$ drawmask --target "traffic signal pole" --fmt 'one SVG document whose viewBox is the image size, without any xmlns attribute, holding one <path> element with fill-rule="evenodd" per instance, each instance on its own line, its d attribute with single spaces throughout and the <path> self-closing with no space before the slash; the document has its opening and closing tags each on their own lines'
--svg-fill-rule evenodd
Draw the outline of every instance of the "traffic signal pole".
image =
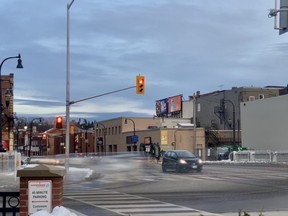
<svg viewBox="0 0 288 216">
<path fill-rule="evenodd" d="M 89 97 L 74 101 L 70 101 L 70 90 L 66 91 L 69 92 L 67 95 L 69 96 L 68 98 L 67 96 L 66 103 L 66 143 L 65 148 L 66 146 L 65 153 L 65 167 L 66 171 L 69 171 L 69 160 L 70 142 L 70 105 L 81 102 L 99 97 L 105 96 L 111 94 L 123 91 L 134 88 L 137 86 L 132 86 L 130 87 L 129 87 L 113 91 L 97 95 Z M 70 84 L 68 88 L 69 90 L 70 88 Z"/>
</svg>

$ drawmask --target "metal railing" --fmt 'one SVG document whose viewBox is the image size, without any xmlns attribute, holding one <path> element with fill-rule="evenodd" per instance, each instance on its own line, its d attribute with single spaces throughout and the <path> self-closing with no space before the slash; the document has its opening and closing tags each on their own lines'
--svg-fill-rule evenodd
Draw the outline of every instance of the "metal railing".
<svg viewBox="0 0 288 216">
<path fill-rule="evenodd" d="M 8 215 L 7 213 L 12 213 L 13 216 L 16 216 L 20 211 L 20 192 L 0 192 L 0 198 L 2 202 L 0 208 L 0 213 L 2 213 L 2 216 L 4 216 Z M 12 214 L 8 214 L 10 215 Z"/>
<path fill-rule="evenodd" d="M 241 151 L 237 152 L 235 151 L 230 153 L 229 158 L 234 161 L 239 162 L 266 162 L 271 163 L 269 162 L 279 163 L 283 163 L 288 162 L 288 152 L 286 151 L 274 151 L 276 152 L 270 151 Z"/>
</svg>

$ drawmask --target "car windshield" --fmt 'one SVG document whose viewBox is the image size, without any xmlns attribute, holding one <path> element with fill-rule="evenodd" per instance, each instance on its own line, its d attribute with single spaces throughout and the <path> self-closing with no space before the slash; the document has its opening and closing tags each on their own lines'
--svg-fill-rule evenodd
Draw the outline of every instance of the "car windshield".
<svg viewBox="0 0 288 216">
<path fill-rule="evenodd" d="M 188 151 L 178 151 L 180 152 L 176 152 L 179 158 L 180 156 L 180 158 L 187 157 L 195 157 L 195 155 Z"/>
</svg>

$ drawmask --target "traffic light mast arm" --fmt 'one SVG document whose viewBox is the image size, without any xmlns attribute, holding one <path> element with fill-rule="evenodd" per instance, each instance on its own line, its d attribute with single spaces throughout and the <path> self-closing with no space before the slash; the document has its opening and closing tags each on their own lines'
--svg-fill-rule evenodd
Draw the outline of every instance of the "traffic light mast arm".
<svg viewBox="0 0 288 216">
<path fill-rule="evenodd" d="M 137 86 L 132 86 L 130 87 L 129 87 L 113 91 L 105 93 L 102 94 L 89 97 L 74 101 L 70 101 L 69 104 L 70 105 L 84 101 L 99 97 L 115 93 L 123 91 L 134 88 Z"/>
</svg>

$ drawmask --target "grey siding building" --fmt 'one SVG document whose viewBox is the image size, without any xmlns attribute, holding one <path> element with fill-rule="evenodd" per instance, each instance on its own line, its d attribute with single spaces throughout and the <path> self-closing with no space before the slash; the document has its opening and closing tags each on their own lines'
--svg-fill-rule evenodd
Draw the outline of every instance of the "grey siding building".
<svg viewBox="0 0 288 216">
<path fill-rule="evenodd" d="M 265 87 L 261 88 L 251 87 L 234 87 L 229 90 L 224 90 L 211 92 L 206 94 L 200 94 L 200 92 L 197 92 L 196 97 L 196 119 L 197 127 L 201 127 L 205 128 L 206 132 L 206 141 L 207 147 L 212 146 L 219 146 L 227 144 L 241 144 L 241 118 L 240 105 L 242 102 L 259 100 L 267 98 L 274 97 L 279 95 L 279 90 L 283 90 L 285 87 Z M 230 131 L 230 136 L 227 137 L 227 132 L 225 139 L 221 138 L 221 134 L 220 137 L 218 131 Z M 193 95 L 189 98 L 193 101 Z"/>
</svg>

